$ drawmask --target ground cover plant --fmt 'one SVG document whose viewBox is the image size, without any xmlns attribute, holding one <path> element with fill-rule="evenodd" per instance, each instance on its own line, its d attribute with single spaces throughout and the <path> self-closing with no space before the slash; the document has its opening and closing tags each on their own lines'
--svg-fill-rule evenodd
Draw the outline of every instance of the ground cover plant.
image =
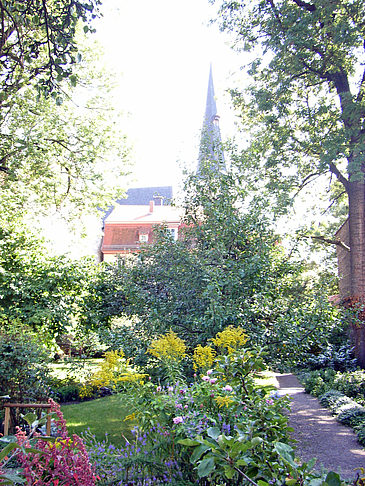
<svg viewBox="0 0 365 486">
<path fill-rule="evenodd" d="M 319 370 L 303 371 L 298 375 L 305 388 L 306 392 L 318 397 L 322 405 L 328 407 L 339 422 L 353 428 L 357 435 L 358 440 L 361 445 L 365 445 L 365 372 L 361 370 L 341 372 L 336 371 L 331 368 L 324 368 Z"/>
</svg>

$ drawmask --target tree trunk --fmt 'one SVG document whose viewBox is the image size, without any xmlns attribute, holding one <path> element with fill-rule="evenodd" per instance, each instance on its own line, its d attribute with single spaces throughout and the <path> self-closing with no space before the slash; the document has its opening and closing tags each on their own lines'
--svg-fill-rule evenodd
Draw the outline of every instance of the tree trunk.
<svg viewBox="0 0 365 486">
<path fill-rule="evenodd" d="M 350 256 L 351 280 L 350 296 L 352 304 L 361 309 L 364 307 L 365 303 L 365 182 L 349 182 L 348 192 L 349 198 L 349 220 Z M 360 309 L 351 324 L 351 335 L 354 346 L 355 355 L 361 367 L 365 369 L 365 313 Z"/>
</svg>

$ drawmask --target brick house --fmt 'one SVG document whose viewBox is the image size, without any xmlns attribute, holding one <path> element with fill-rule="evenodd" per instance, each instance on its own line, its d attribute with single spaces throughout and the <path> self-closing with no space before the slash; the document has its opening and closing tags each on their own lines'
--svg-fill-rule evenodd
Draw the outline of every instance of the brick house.
<svg viewBox="0 0 365 486">
<path fill-rule="evenodd" d="M 175 240 L 178 238 L 181 216 L 180 211 L 176 208 L 171 206 L 169 201 L 165 195 L 172 195 L 172 189 L 169 185 L 165 187 L 157 187 L 130 189 L 127 193 L 128 197 L 107 213 L 104 219 L 104 236 L 101 247 L 102 259 L 108 262 L 112 262 L 119 256 L 138 251 L 142 244 L 151 243 L 153 240 L 153 228 L 157 225 L 165 225 Z"/>
</svg>

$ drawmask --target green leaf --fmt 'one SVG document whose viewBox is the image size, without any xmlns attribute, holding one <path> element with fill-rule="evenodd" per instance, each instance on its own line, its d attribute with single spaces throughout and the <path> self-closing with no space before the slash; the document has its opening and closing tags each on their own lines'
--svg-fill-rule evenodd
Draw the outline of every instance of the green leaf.
<svg viewBox="0 0 365 486">
<path fill-rule="evenodd" d="M 257 482 L 258 486 L 269 486 L 269 482 L 268 484 L 267 482 L 262 480 L 258 480 Z"/>
<path fill-rule="evenodd" d="M 232 479 L 236 472 L 234 468 L 228 465 L 227 465 L 225 466 L 224 467 L 224 471 L 225 475 L 228 479 Z"/>
<path fill-rule="evenodd" d="M 207 458 L 203 459 L 200 463 L 197 470 L 200 478 L 208 476 L 214 469 L 215 467 L 214 457 L 209 457 Z"/>
<path fill-rule="evenodd" d="M 17 443 L 13 442 L 11 443 L 9 443 L 0 453 L 0 461 L 2 460 L 9 455 L 9 453 L 13 451 L 14 449 L 19 448 L 19 445 Z"/>
<path fill-rule="evenodd" d="M 293 448 L 286 444 L 285 443 L 277 442 L 275 445 L 274 450 L 278 453 L 281 458 L 288 462 L 291 466 L 295 467 L 297 466 L 294 461 L 294 453 Z"/>
<path fill-rule="evenodd" d="M 37 415 L 31 412 L 24 415 L 22 415 L 22 417 L 27 423 L 30 426 L 36 422 L 37 422 Z"/>
<path fill-rule="evenodd" d="M 326 482 L 329 486 L 341 486 L 341 480 L 340 475 L 332 471 L 330 471 L 327 475 L 325 480 Z"/>
<path fill-rule="evenodd" d="M 192 446 L 196 446 L 200 444 L 200 442 L 190 439 L 183 439 L 178 441 L 179 444 L 191 447 Z"/>
<path fill-rule="evenodd" d="M 86 33 L 89 31 L 89 27 L 86 25 L 84 25 L 83 29 L 85 34 Z"/>
<path fill-rule="evenodd" d="M 26 483 L 26 480 L 17 474 L 13 473 L 7 473 L 2 475 L 1 476 L 1 485 L 7 485 L 22 484 Z"/>
<path fill-rule="evenodd" d="M 216 440 L 221 434 L 221 432 L 219 428 L 215 427 L 211 427 L 207 429 L 207 432 L 208 436 Z"/>
<path fill-rule="evenodd" d="M 190 461 L 192 464 L 196 462 L 206 451 L 211 449 L 212 448 L 204 444 L 201 444 L 199 447 L 195 448 L 190 459 Z"/>
</svg>

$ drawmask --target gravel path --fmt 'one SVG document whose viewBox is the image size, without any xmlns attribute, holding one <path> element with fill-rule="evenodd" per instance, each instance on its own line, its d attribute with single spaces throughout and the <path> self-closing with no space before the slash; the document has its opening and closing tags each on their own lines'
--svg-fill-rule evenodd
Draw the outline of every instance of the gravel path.
<svg viewBox="0 0 365 486">
<path fill-rule="evenodd" d="M 292 438 L 296 440 L 296 455 L 306 462 L 313 457 L 317 458 L 316 468 L 320 470 L 322 465 L 325 469 L 341 472 L 341 476 L 346 479 L 355 479 L 356 475 L 355 467 L 365 467 L 365 451 L 356 440 L 356 436 L 349 427 L 345 427 L 337 422 L 327 409 L 322 407 L 317 398 L 305 393 L 304 389 L 296 377 L 291 374 L 277 374 L 276 377 L 278 381 L 280 394 L 287 394 L 292 397 L 292 404 L 289 419 L 289 426 L 293 428 Z"/>
</svg>

